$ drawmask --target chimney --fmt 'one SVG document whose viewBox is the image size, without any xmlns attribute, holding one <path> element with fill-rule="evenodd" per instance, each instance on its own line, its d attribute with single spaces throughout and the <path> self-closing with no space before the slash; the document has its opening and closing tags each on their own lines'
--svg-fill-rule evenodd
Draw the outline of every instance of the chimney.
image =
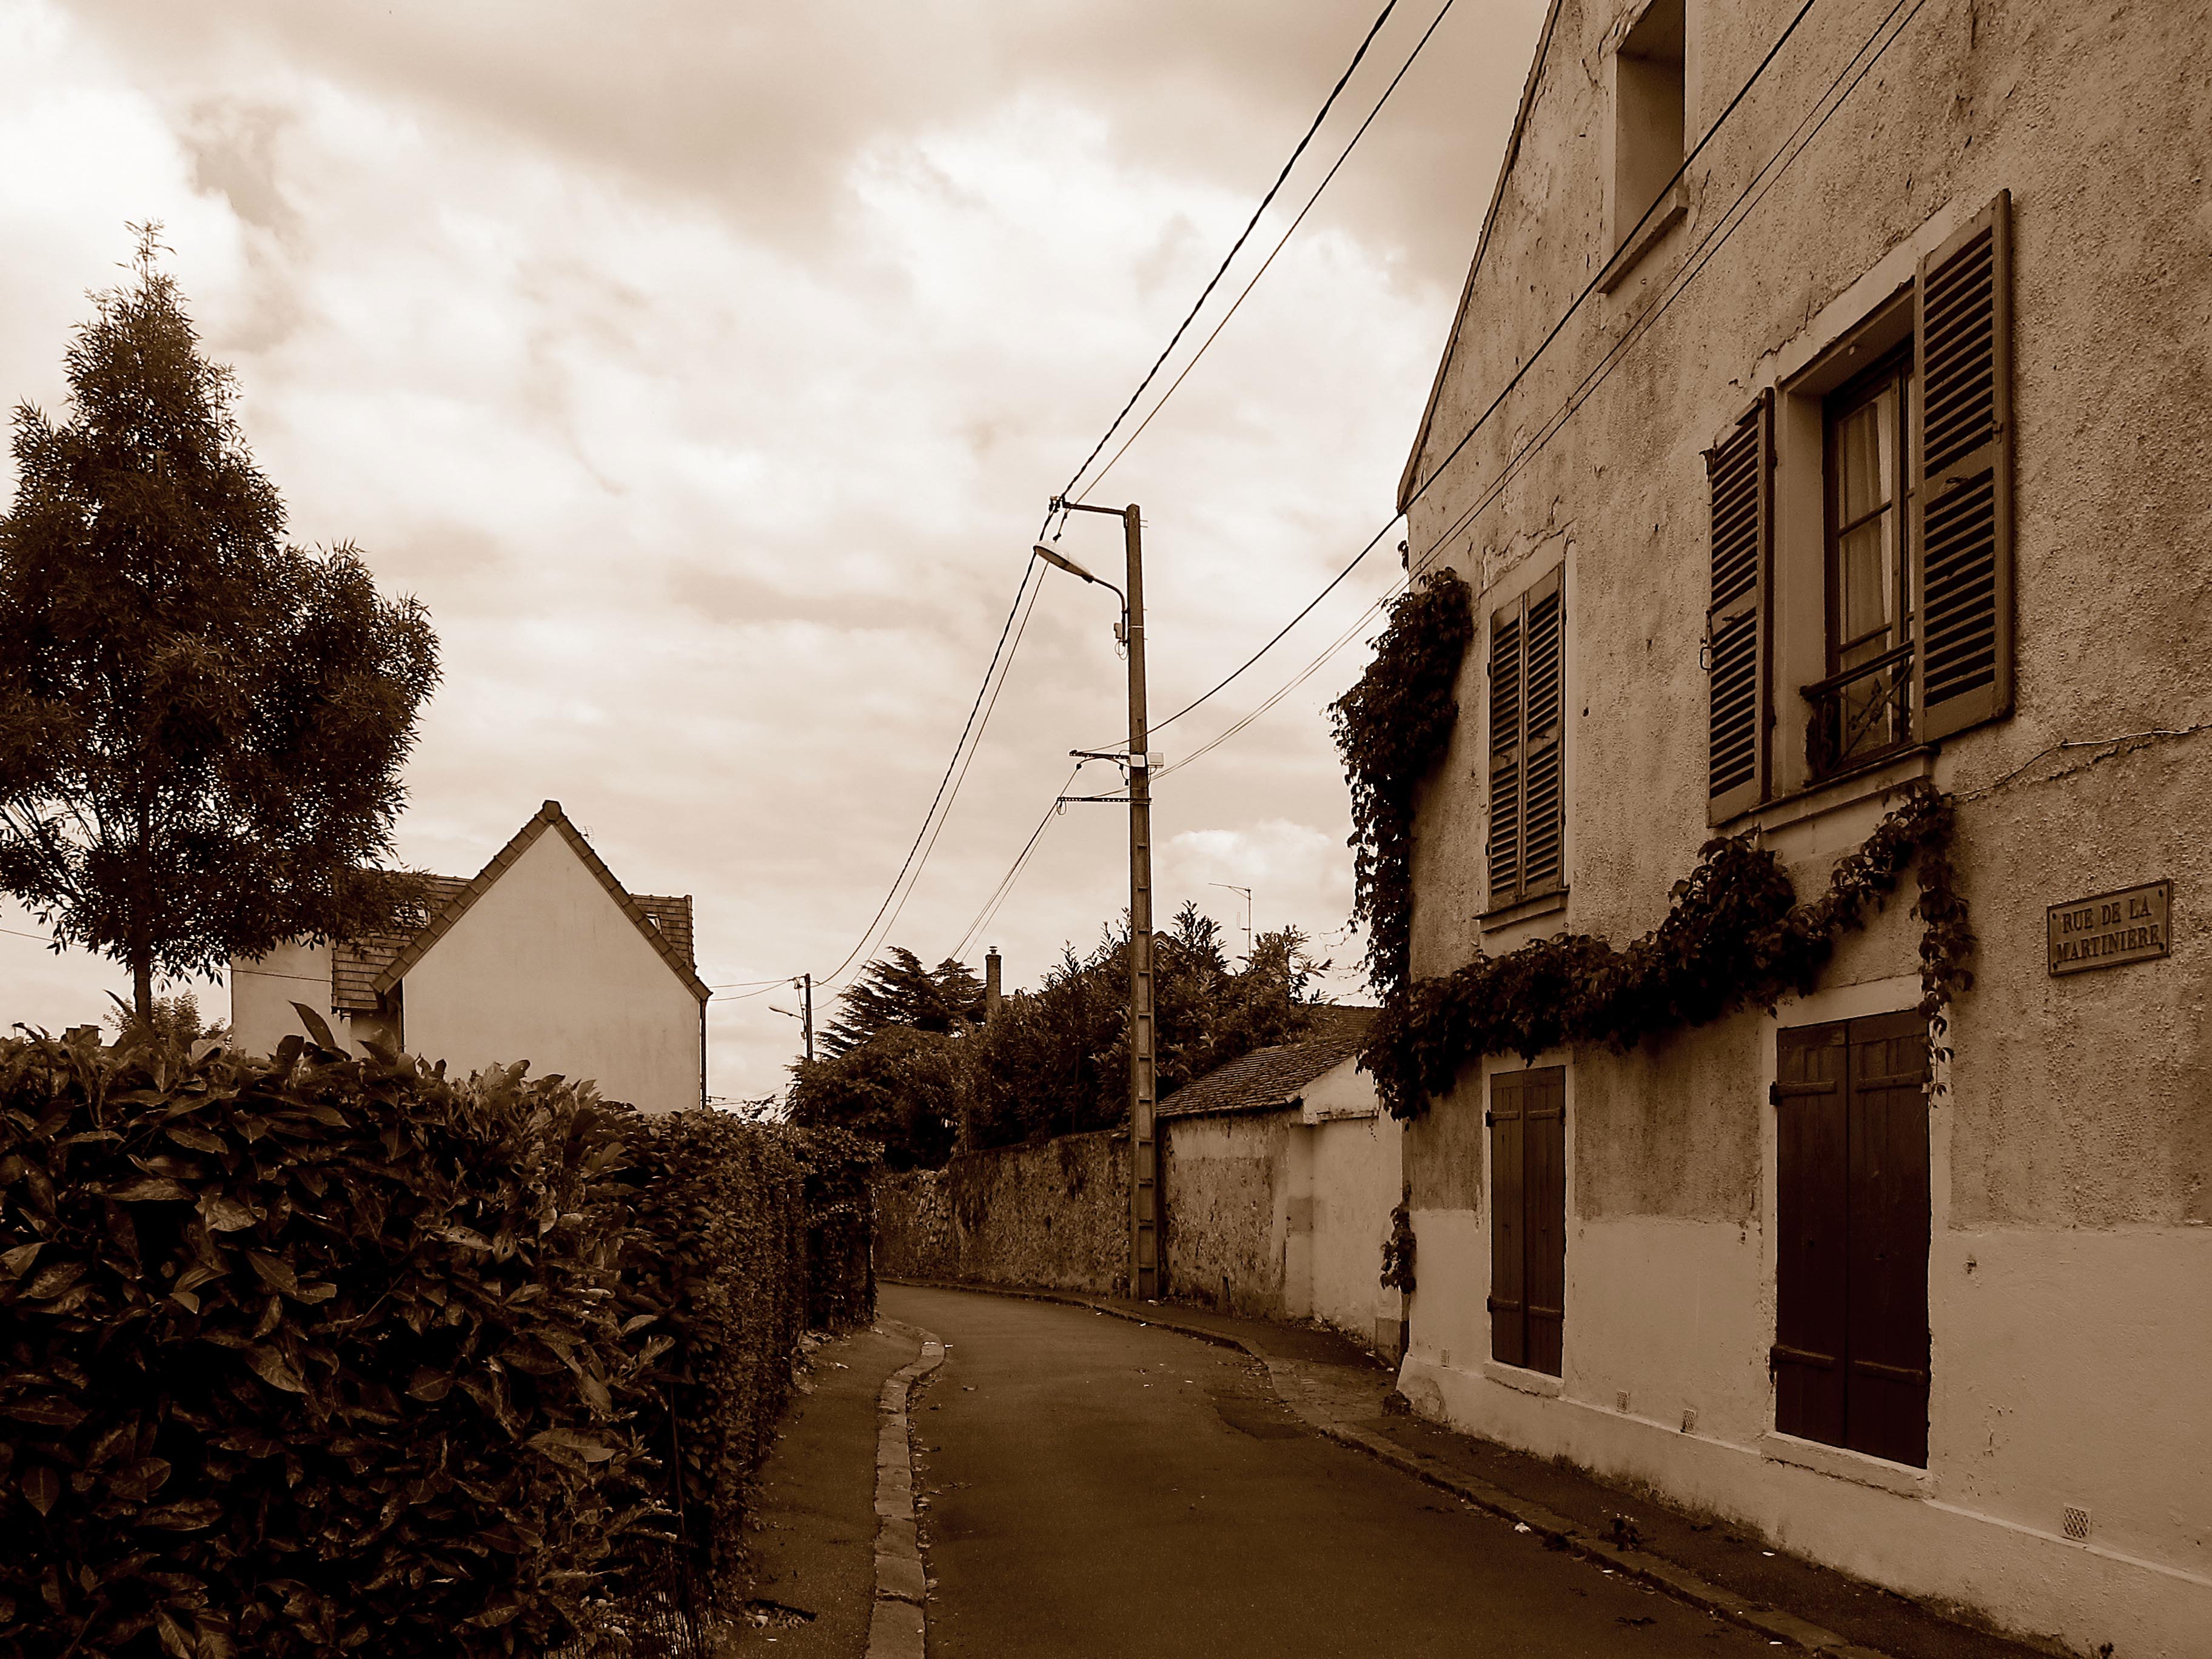
<svg viewBox="0 0 2212 1659">
<path fill-rule="evenodd" d="M 985 1021 L 988 1024 L 997 1018 L 1001 1000 L 1001 957 L 996 947 L 991 947 L 987 952 L 985 963 Z"/>
</svg>

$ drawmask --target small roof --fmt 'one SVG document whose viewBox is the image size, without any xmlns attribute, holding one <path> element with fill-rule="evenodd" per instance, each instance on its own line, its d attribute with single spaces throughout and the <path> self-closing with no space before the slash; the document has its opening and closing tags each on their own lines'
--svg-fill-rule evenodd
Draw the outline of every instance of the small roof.
<svg viewBox="0 0 2212 1659">
<path fill-rule="evenodd" d="M 418 929 L 374 933 L 338 942 L 333 951 L 333 1007 L 369 1012 L 522 854 L 549 830 L 559 834 L 695 996 L 704 1001 L 710 994 L 694 968 L 692 908 L 690 896 L 629 895 L 568 818 L 557 801 L 549 800 L 473 879 L 429 876 L 429 917 Z"/>
<path fill-rule="evenodd" d="M 1158 1116 L 1169 1117 L 1286 1109 L 1296 1102 L 1303 1087 L 1354 1056 L 1364 1045 L 1378 1010 L 1371 1007 L 1328 1006 L 1315 1009 L 1310 1035 L 1300 1041 L 1256 1050 L 1188 1084 L 1158 1105 Z"/>
</svg>

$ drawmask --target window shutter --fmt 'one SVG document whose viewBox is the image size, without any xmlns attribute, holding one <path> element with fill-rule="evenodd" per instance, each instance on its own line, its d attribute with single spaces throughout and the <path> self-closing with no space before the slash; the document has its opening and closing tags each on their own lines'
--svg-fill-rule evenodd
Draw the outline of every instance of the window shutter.
<svg viewBox="0 0 2212 1659">
<path fill-rule="evenodd" d="M 2006 191 L 1959 234 L 1922 261 L 1917 289 L 1916 348 L 1921 394 L 1915 413 L 1913 600 L 1918 649 L 1915 661 L 1914 707 L 1918 739 L 1927 742 L 2010 712 L 2013 664 L 2009 194 Z"/>
<path fill-rule="evenodd" d="M 1524 1073 L 1500 1073 L 1490 1079 L 1491 1221 L 1492 1248 L 1491 1291 L 1488 1298 L 1494 1360 L 1519 1367 L 1528 1364 L 1528 1348 L 1522 1109 Z"/>
<path fill-rule="evenodd" d="M 1832 1024 L 1780 1030 L 1778 1035 L 1778 1197 L 1777 1339 L 1771 1353 L 1776 1392 L 1776 1428 L 1782 1432 L 1830 1444 L 1843 1444 L 1845 1430 L 1846 1255 L 1848 1238 L 1845 1182 L 1848 1147 L 1845 1027 Z"/>
<path fill-rule="evenodd" d="M 1845 1324 L 1847 1423 L 1843 1443 L 1857 1451 L 1920 1468 L 1927 1463 L 1929 1347 L 1928 1287 L 1930 1227 L 1927 1022 L 1921 1014 L 1905 1013 L 1852 1021 L 1849 1029 L 1849 1168 L 1846 1180 L 1849 1230 Z"/>
<path fill-rule="evenodd" d="M 1522 1091 L 1522 1148 L 1526 1255 L 1527 1368 L 1554 1376 L 1562 1375 L 1565 1242 L 1565 1158 L 1564 1128 L 1564 1068 L 1554 1067 L 1526 1073 Z"/>
<path fill-rule="evenodd" d="M 1563 569 L 1546 576 L 1527 596 L 1523 693 L 1524 762 L 1523 765 L 1522 890 L 1525 895 L 1553 890 L 1561 884 L 1563 845 Z"/>
<path fill-rule="evenodd" d="M 1491 906 L 1508 903 L 1519 895 L 1522 866 L 1521 762 L 1522 751 L 1522 607 L 1519 599 L 1492 614 L 1491 634 L 1490 690 L 1490 777 L 1488 841 L 1488 890 Z"/>
<path fill-rule="evenodd" d="M 1765 795 L 1768 717 L 1766 595 L 1771 532 L 1771 402 L 1764 395 L 1720 446 L 1707 453 L 1711 509 L 1711 591 L 1706 635 L 1709 659 L 1709 823 L 1718 823 L 1758 804 Z"/>
</svg>

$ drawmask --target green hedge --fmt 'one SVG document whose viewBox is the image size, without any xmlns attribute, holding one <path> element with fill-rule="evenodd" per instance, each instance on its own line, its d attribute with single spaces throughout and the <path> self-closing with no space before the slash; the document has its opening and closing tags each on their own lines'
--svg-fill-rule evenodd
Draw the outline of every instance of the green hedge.
<svg viewBox="0 0 2212 1659">
<path fill-rule="evenodd" d="M 878 1143 L 835 1127 L 785 1130 L 793 1141 L 805 1175 L 806 1273 L 805 1322 L 810 1328 L 836 1332 L 872 1321 L 875 1315 L 875 1184 L 884 1166 L 884 1147 Z"/>
<path fill-rule="evenodd" d="M 0 1651 L 41 1659 L 70 1654 L 471 1656 L 543 1651 L 564 1639 L 674 1535 L 686 1540 L 708 1583 L 732 1583 L 748 1493 L 790 1389 L 792 1358 L 810 1300 L 846 1313 L 873 1297 L 866 1241 L 851 1245 L 873 1149 L 699 1111 L 646 1119 L 574 1085 L 495 1069 L 463 1085 L 395 1054 L 356 1060 L 295 1037 L 270 1059 L 143 1043 L 103 1047 L 92 1029 L 0 1043 Z M 809 1254 L 809 1189 L 841 1249 Z"/>
<path fill-rule="evenodd" d="M 461 1086 L 400 1056 L 355 1060 L 289 1038 L 272 1059 L 100 1042 L 91 1029 L 0 1045 L 0 1415 L 14 1431 L 0 1446 L 0 1651 L 152 1655 L 489 1654 L 536 1651 L 561 1636 L 584 1588 L 650 1520 L 635 1498 L 655 1483 L 633 1413 L 667 1337 L 621 1319 L 613 1287 L 623 1237 L 586 1220 L 633 1118 L 573 1088 L 498 1071 Z"/>
</svg>

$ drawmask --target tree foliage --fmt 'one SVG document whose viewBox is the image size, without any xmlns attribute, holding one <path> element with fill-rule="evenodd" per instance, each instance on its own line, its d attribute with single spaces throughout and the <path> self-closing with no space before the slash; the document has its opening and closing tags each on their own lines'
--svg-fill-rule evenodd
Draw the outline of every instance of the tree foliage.
<svg viewBox="0 0 2212 1659">
<path fill-rule="evenodd" d="M 134 284 L 95 296 L 97 316 L 77 328 L 65 356 L 71 411 L 58 423 L 26 403 L 14 412 L 16 499 L 0 523 L 0 886 L 18 896 L 64 945 L 87 946 L 131 967 L 138 1017 L 152 1018 L 152 978 L 216 972 L 230 954 L 258 954 L 286 937 L 346 934 L 380 925 L 416 896 L 409 883 L 361 873 L 388 854 L 418 708 L 438 679 L 435 635 L 417 601 L 384 599 L 350 544 L 313 554 L 282 544 L 286 517 L 276 489 L 255 466 L 234 410 L 238 390 L 232 371 L 208 361 L 149 227 L 142 231 Z"/>
<path fill-rule="evenodd" d="M 892 946 L 884 959 L 871 963 L 840 996 L 838 1017 L 817 1038 L 819 1048 L 833 1058 L 863 1046 L 888 1028 L 896 1026 L 927 1033 L 948 1034 L 983 1019 L 985 987 L 964 964 L 950 957 L 931 970 L 911 951 Z"/>
<path fill-rule="evenodd" d="M 888 1018 L 856 1047 L 793 1071 L 793 1121 L 804 1124 L 835 1124 L 882 1142 L 893 1169 L 940 1166 L 960 1141 L 983 1147 L 1116 1125 L 1127 1120 L 1128 1081 L 1128 927 L 1108 929 L 1087 954 L 1069 945 L 1036 988 L 1005 997 L 997 1018 L 981 1024 L 979 994 L 975 1013 L 933 1027 Z M 1310 1024 L 1315 963 L 1297 929 L 1257 936 L 1248 963 L 1232 967 L 1223 951 L 1219 926 L 1188 902 L 1153 942 L 1158 1080 L 1160 1097 L 1255 1048 L 1297 1039 Z M 884 982 L 902 987 L 903 1006 L 938 1018 L 947 1004 L 925 988 L 974 981 L 957 961 L 924 970 L 911 952 L 895 951 Z"/>
</svg>

